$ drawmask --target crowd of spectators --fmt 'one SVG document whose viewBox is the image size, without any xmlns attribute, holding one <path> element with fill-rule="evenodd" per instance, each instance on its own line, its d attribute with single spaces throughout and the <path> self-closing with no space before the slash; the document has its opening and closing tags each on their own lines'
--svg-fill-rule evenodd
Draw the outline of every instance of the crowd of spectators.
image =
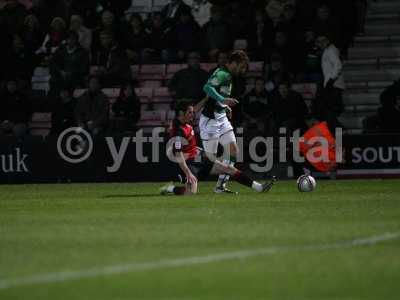
<svg viewBox="0 0 400 300">
<path fill-rule="evenodd" d="M 200 62 L 211 62 L 223 65 L 230 51 L 235 47 L 238 40 L 244 43 L 251 60 L 265 62 L 263 78 L 257 78 L 254 89 L 245 96 L 246 80 L 235 77 L 234 96 L 245 99 L 241 111 L 241 123 L 267 134 L 272 126 L 268 116 L 275 110 L 279 115 L 278 125 L 301 127 L 308 113 L 300 96 L 289 89 L 292 82 L 315 82 L 329 88 L 329 97 L 335 109 L 340 112 L 342 86 L 337 76 L 329 77 L 321 66 L 321 57 L 328 46 L 316 47 L 316 39 L 322 36 L 335 46 L 329 55 L 345 57 L 355 35 L 363 32 L 363 22 L 366 0 L 216 0 L 212 1 L 196 0 L 189 1 L 172 0 L 160 11 L 151 13 L 146 17 L 139 13 L 126 14 L 127 9 L 131 6 L 132 0 L 34 0 L 30 1 L 0 0 L 0 37 L 3 45 L 0 49 L 1 68 L 0 72 L 2 111 L 0 118 L 1 132 L 13 132 L 20 136 L 26 133 L 29 116 L 34 109 L 28 102 L 31 78 L 36 67 L 40 66 L 49 68 L 51 77 L 48 96 L 53 115 L 53 132 L 58 132 L 65 126 L 80 124 L 94 133 L 102 132 L 108 123 L 108 100 L 99 87 L 123 86 L 121 95 L 112 110 L 117 116 L 129 118 L 134 123 L 140 118 L 140 104 L 134 93 L 135 84 L 130 65 L 152 63 L 188 63 L 188 67 L 175 74 L 168 86 L 175 99 L 186 98 L 198 100 L 203 97 L 201 86 L 207 79 L 208 73 L 200 68 Z M 79 99 L 73 99 L 73 89 L 90 87 Z M 91 64 L 97 66 L 96 76 L 88 78 Z M 336 119 L 336 114 L 330 117 Z"/>
</svg>

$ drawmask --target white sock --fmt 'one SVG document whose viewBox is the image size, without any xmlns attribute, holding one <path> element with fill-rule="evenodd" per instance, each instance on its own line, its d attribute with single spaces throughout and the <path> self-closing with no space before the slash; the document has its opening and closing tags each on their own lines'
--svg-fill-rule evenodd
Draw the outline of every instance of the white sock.
<svg viewBox="0 0 400 300">
<path fill-rule="evenodd" d="M 168 193 L 173 193 L 174 191 L 175 186 L 173 185 L 169 185 L 166 190 L 167 190 Z"/>
<path fill-rule="evenodd" d="M 258 192 L 262 192 L 263 188 L 263 185 L 262 184 L 255 181 L 253 181 L 252 188 L 253 189 Z"/>
<path fill-rule="evenodd" d="M 217 186 L 218 187 L 224 187 L 229 180 L 230 179 L 230 175 L 225 174 L 221 174 L 218 179 Z M 223 162 L 224 164 L 233 166 L 234 164 L 235 163 L 228 160 L 224 159 Z"/>
</svg>

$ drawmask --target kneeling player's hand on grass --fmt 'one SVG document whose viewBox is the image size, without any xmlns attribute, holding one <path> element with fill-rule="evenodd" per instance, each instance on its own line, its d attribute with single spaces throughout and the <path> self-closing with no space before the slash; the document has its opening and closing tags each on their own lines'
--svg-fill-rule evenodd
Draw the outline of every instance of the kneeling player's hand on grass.
<svg viewBox="0 0 400 300">
<path fill-rule="evenodd" d="M 225 98 L 224 102 L 222 102 L 226 105 L 230 106 L 234 106 L 239 103 L 239 101 L 233 98 Z"/>
<path fill-rule="evenodd" d="M 190 174 L 187 174 L 187 182 L 192 185 L 196 184 L 197 183 L 197 179 L 192 173 L 188 173 Z"/>
</svg>

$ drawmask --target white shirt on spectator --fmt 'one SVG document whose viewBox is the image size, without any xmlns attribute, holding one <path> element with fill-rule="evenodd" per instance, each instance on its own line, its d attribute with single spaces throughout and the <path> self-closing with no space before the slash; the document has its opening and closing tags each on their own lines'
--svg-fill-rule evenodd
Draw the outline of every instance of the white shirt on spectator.
<svg viewBox="0 0 400 300">
<path fill-rule="evenodd" d="M 342 74 L 342 70 L 343 66 L 340 57 L 340 53 L 338 49 L 331 43 L 323 52 L 321 62 L 324 79 L 324 87 L 326 87 L 327 82 L 331 79 L 335 80 L 333 86 L 340 89 L 345 89 L 344 79 Z"/>
<path fill-rule="evenodd" d="M 210 18 L 212 4 L 205 0 L 184 0 L 184 1 L 187 5 L 191 7 L 191 11 L 194 18 L 197 23 L 201 26 L 202 26 L 208 22 Z"/>
</svg>

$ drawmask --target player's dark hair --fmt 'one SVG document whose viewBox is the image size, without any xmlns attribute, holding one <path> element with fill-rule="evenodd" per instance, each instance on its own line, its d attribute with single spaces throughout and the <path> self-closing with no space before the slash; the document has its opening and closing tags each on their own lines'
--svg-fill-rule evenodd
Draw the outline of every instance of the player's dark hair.
<svg viewBox="0 0 400 300">
<path fill-rule="evenodd" d="M 185 113 L 188 108 L 188 107 L 193 105 L 193 101 L 189 99 L 182 99 L 178 101 L 177 102 L 175 105 L 175 112 L 177 117 L 178 117 L 180 112 L 181 112 Z"/>
<path fill-rule="evenodd" d="M 230 62 L 228 63 L 236 62 L 237 64 L 244 63 L 248 64 L 249 62 L 249 58 L 246 53 L 245 51 L 241 50 L 234 50 L 230 55 L 228 61 Z"/>
</svg>

